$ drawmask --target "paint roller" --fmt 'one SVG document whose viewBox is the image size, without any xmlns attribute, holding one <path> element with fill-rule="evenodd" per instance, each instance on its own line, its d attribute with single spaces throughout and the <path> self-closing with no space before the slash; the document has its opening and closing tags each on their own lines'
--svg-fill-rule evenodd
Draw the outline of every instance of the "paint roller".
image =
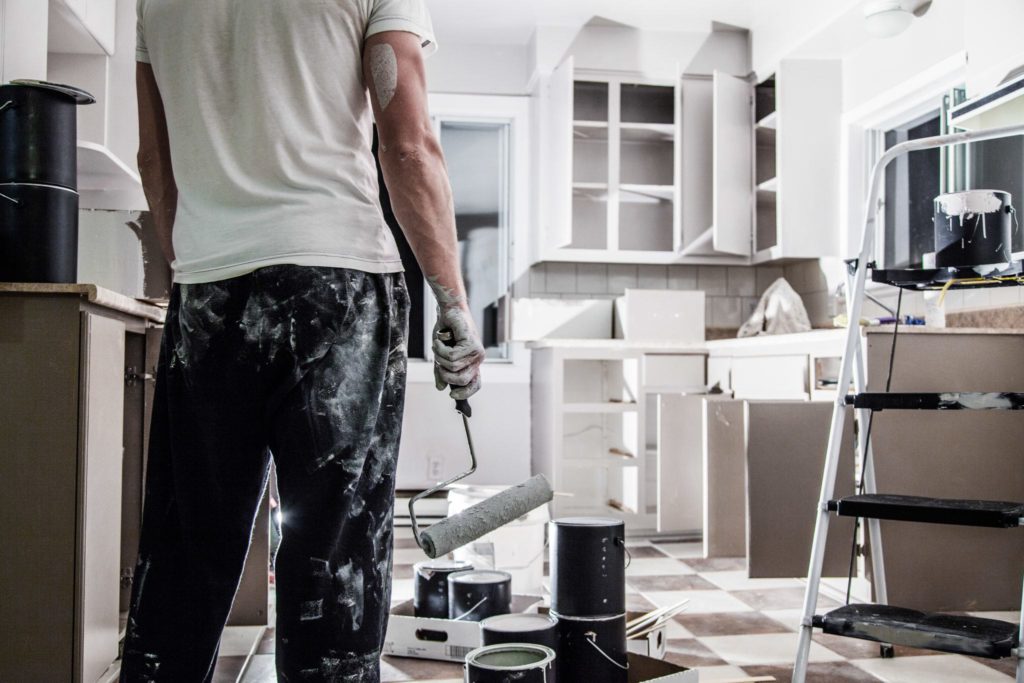
<svg viewBox="0 0 1024 683">
<path fill-rule="evenodd" d="M 445 555 L 457 548 L 463 546 L 551 501 L 553 497 L 553 491 L 547 479 L 542 475 L 536 475 L 524 482 L 503 491 L 454 515 L 433 524 L 426 531 L 420 531 L 415 513 L 415 503 L 474 473 L 478 466 L 468 418 L 473 414 L 467 400 L 456 400 L 456 408 L 462 418 L 471 460 L 469 469 L 416 495 L 410 500 L 409 509 L 413 533 L 417 543 L 429 558 L 436 558 Z"/>
</svg>

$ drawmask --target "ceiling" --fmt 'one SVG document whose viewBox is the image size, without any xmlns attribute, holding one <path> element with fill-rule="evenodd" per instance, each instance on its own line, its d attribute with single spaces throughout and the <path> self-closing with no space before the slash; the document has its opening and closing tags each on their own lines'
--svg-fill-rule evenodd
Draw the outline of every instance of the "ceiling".
<svg viewBox="0 0 1024 683">
<path fill-rule="evenodd" d="M 773 6 L 776 12 L 787 0 L 427 0 L 439 43 L 492 44 L 525 44 L 537 25 L 579 27 L 595 16 L 643 29 L 704 32 L 709 31 L 712 20 L 740 27 L 750 27 L 756 15 Z"/>
</svg>

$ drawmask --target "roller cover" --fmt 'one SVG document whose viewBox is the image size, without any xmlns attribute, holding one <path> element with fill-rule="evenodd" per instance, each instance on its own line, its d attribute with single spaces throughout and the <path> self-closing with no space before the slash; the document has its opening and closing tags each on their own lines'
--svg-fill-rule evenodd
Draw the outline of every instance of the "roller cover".
<svg viewBox="0 0 1024 683">
<path fill-rule="evenodd" d="M 425 553 L 432 558 L 442 557 L 456 548 L 463 546 L 551 501 L 554 495 L 549 482 L 543 475 L 537 475 L 523 483 L 507 489 L 490 498 L 432 525 L 420 534 L 420 544 Z"/>
</svg>

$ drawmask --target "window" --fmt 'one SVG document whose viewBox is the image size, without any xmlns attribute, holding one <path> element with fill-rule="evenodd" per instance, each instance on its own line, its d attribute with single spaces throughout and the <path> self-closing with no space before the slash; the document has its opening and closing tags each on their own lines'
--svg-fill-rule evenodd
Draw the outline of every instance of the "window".
<svg viewBox="0 0 1024 683">
<path fill-rule="evenodd" d="M 885 268 L 921 267 L 923 255 L 934 251 L 933 201 L 938 194 L 967 189 L 996 189 L 1010 192 L 1016 207 L 1024 204 L 1024 141 L 1019 136 L 958 146 L 917 151 L 898 157 L 886 169 L 883 191 L 884 209 L 884 234 L 880 257 Z M 948 132 L 944 122 L 946 109 L 965 100 L 965 91 L 958 87 L 943 97 L 940 106 L 922 115 L 913 116 L 904 123 L 879 131 L 885 150 L 901 142 Z M 1013 253 L 1024 252 L 1024 234 L 1015 224 Z"/>
<path fill-rule="evenodd" d="M 508 358 L 506 344 L 498 342 L 498 310 L 501 299 L 509 289 L 508 276 L 509 211 L 508 206 L 508 150 L 509 124 L 505 122 L 479 122 L 442 119 L 440 123 L 440 141 L 445 154 L 453 192 L 461 264 L 470 310 L 479 327 L 489 358 Z M 424 303 L 432 309 L 435 305 L 432 299 Z"/>
</svg>

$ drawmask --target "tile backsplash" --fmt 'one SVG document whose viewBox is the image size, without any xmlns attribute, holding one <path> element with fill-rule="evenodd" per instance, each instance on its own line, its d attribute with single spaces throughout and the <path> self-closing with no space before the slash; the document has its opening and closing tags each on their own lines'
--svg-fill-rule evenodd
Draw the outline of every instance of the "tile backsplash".
<svg viewBox="0 0 1024 683">
<path fill-rule="evenodd" d="M 783 275 L 783 268 L 767 266 L 743 267 L 673 265 L 667 266 L 587 263 L 546 262 L 534 265 L 530 270 L 526 290 L 529 297 L 560 298 L 613 298 L 622 295 L 625 289 L 703 290 L 706 295 L 706 324 L 708 328 L 736 329 L 748 318 L 756 306 L 760 296 L 770 284 Z"/>
</svg>

